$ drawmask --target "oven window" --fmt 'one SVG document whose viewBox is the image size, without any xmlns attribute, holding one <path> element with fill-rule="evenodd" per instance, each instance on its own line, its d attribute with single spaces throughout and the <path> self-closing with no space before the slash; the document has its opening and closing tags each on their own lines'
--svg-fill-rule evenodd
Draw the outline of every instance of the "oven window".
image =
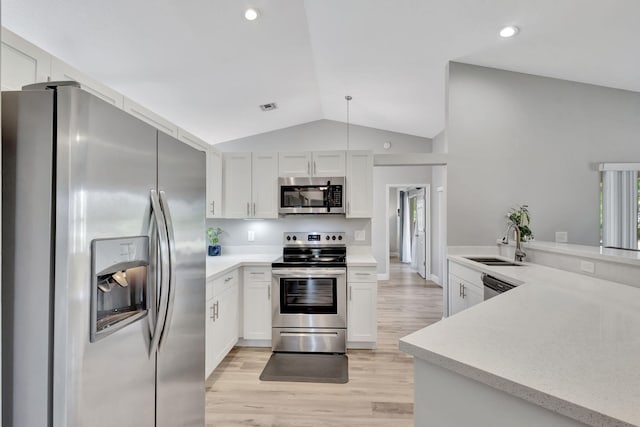
<svg viewBox="0 0 640 427">
<path fill-rule="evenodd" d="M 283 186 L 281 189 L 281 199 L 283 208 L 310 207 L 322 207 L 326 205 L 328 187 L 310 186 Z"/>
<path fill-rule="evenodd" d="M 281 292 L 280 299 L 280 312 L 284 314 L 337 314 L 337 278 L 282 278 L 280 281 Z"/>
</svg>

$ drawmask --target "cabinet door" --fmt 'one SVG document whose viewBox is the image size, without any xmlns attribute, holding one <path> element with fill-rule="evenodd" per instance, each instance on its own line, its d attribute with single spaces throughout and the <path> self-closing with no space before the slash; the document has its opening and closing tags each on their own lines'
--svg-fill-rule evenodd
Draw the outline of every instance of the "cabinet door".
<svg viewBox="0 0 640 427">
<path fill-rule="evenodd" d="M 205 314 L 206 312 L 205 329 L 205 378 L 209 377 L 215 368 L 214 363 L 214 358 L 216 345 L 215 328 L 215 298 L 210 298 L 206 303 Z"/>
<path fill-rule="evenodd" d="M 51 68 L 51 56 L 41 49 L 23 39 L 7 29 L 2 28 L 1 33 L 1 87 L 3 91 L 7 90 L 21 90 L 22 86 L 39 82 L 45 82 L 49 80 Z"/>
<path fill-rule="evenodd" d="M 244 292 L 243 337 L 247 340 L 251 339 L 260 340 L 271 340 L 272 332 L 271 284 L 270 282 L 257 282 L 245 281 L 244 286 Z"/>
<path fill-rule="evenodd" d="M 167 120 L 138 103 L 128 98 L 125 97 L 123 102 L 125 111 L 165 133 L 174 137 L 177 137 L 178 129 L 176 125 Z"/>
<path fill-rule="evenodd" d="M 223 153 L 223 205 L 225 218 L 246 218 L 250 217 L 251 197 L 251 153 Z"/>
<path fill-rule="evenodd" d="M 208 148 L 207 153 L 206 178 L 207 179 L 206 186 L 206 214 L 207 218 L 219 218 L 223 217 L 222 208 L 222 154 L 213 148 Z"/>
<path fill-rule="evenodd" d="M 480 290 L 475 286 L 466 284 L 463 289 L 463 298 L 465 302 L 465 308 L 471 307 L 479 303 L 484 301 L 484 289 Z"/>
<path fill-rule="evenodd" d="M 214 319 L 212 334 L 212 356 L 209 363 L 212 371 L 215 369 L 237 342 L 238 336 L 238 286 L 236 284 L 213 298 L 214 302 Z"/>
<path fill-rule="evenodd" d="M 60 60 L 53 58 L 51 65 L 51 76 L 52 80 L 56 81 L 73 80 L 81 84 L 82 89 L 121 109 L 124 107 L 124 99 L 123 95 L 86 75 Z"/>
<path fill-rule="evenodd" d="M 313 158 L 312 163 L 312 175 L 318 177 L 341 177 L 346 175 L 345 162 L 345 151 L 327 151 L 325 152 L 313 152 L 312 155 Z"/>
<path fill-rule="evenodd" d="M 466 302 L 462 295 L 462 291 L 463 281 L 455 276 L 453 275 L 449 275 L 449 283 L 448 287 L 449 291 L 449 316 L 453 315 L 465 309 L 466 307 Z"/>
<path fill-rule="evenodd" d="M 347 326 L 348 342 L 375 342 L 377 338 L 377 282 L 356 282 L 348 285 L 348 299 L 347 314 L 348 324 Z"/>
<path fill-rule="evenodd" d="M 187 131 L 181 128 L 177 128 L 178 135 L 178 139 L 183 142 L 198 150 L 207 152 L 211 146 L 210 144 Z"/>
<path fill-rule="evenodd" d="M 311 152 L 298 152 L 296 153 L 279 153 L 278 170 L 278 177 L 302 177 L 311 176 Z"/>
<path fill-rule="evenodd" d="M 278 218 L 278 157 L 277 153 L 252 153 L 252 197 L 251 216 L 257 218 Z"/>
<path fill-rule="evenodd" d="M 347 153 L 347 175 L 346 179 L 347 191 L 347 205 L 346 218 L 371 218 L 373 211 L 373 154 L 369 151 L 351 151 Z"/>
</svg>

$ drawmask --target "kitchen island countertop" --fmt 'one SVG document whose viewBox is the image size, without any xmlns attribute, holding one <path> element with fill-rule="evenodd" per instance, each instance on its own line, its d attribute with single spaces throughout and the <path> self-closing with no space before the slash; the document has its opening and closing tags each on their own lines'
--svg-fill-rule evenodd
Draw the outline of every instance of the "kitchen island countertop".
<svg viewBox="0 0 640 427">
<path fill-rule="evenodd" d="M 539 406 L 589 425 L 605 425 L 628 426 L 640 425 L 640 289 L 629 286 L 533 264 L 517 267 L 487 267 L 459 256 L 448 256 L 451 260 L 477 270 L 490 273 L 521 285 L 516 288 L 402 338 L 400 342 L 400 349 L 432 364 L 480 382 Z"/>
</svg>

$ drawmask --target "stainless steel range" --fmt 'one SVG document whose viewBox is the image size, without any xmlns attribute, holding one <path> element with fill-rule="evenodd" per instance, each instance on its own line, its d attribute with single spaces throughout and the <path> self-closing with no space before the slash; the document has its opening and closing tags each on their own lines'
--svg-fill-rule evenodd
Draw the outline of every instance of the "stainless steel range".
<svg viewBox="0 0 640 427">
<path fill-rule="evenodd" d="M 346 244 L 345 233 L 316 233 L 285 233 L 284 242 L 283 257 L 272 264 L 272 306 L 273 310 L 272 327 L 272 344 L 274 352 L 301 352 L 346 353 L 346 328 L 347 324 L 346 301 L 347 294 L 346 281 Z"/>
</svg>

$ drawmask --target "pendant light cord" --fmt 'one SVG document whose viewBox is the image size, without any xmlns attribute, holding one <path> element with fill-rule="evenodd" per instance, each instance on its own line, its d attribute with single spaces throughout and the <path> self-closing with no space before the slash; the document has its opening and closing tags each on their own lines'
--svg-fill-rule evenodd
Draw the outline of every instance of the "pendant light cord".
<svg viewBox="0 0 640 427">
<path fill-rule="evenodd" d="M 352 97 L 348 95 L 345 96 L 346 103 L 347 127 L 347 151 L 349 151 L 350 135 L 350 102 L 352 99 Z"/>
</svg>

